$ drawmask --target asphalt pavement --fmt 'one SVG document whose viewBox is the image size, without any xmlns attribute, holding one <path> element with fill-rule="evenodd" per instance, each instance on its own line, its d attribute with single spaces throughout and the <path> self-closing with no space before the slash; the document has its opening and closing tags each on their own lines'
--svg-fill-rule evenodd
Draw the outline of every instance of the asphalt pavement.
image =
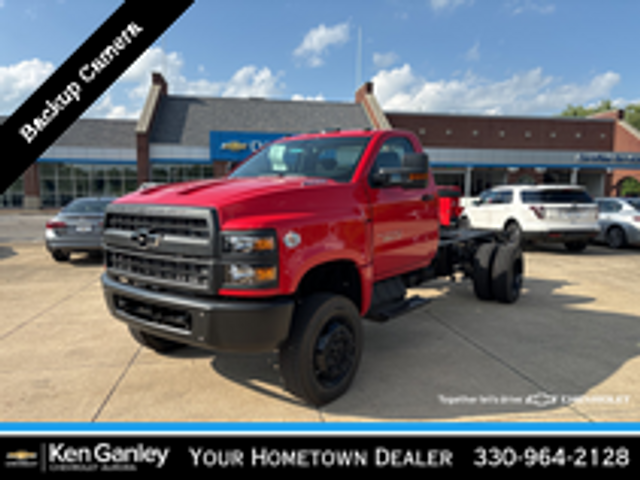
<svg viewBox="0 0 640 480">
<path fill-rule="evenodd" d="M 331 422 L 354 421 L 546 421 L 599 422 L 640 420 L 640 313 L 637 296 L 640 277 L 640 249 L 614 251 L 598 246 L 579 254 L 569 254 L 560 246 L 538 247 L 525 252 L 526 278 L 521 300 L 513 305 L 477 301 L 468 282 L 436 281 L 412 292 L 433 299 L 429 304 L 405 316 L 383 324 L 364 322 L 365 346 L 360 369 L 350 390 L 340 399 L 320 409 L 304 404 L 281 388 L 277 355 L 232 355 L 187 348 L 165 356 L 140 347 L 130 336 L 126 326 L 110 316 L 105 306 L 99 280 L 103 267 L 100 262 L 80 254 L 69 262 L 57 263 L 50 257 L 38 235 L 43 216 L 4 216 L 0 219 L 0 421 L 278 421 Z"/>
</svg>

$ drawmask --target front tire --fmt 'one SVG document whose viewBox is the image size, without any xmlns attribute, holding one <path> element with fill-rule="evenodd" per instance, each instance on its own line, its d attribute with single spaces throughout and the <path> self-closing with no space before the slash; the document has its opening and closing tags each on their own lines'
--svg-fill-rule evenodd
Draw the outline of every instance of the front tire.
<svg viewBox="0 0 640 480">
<path fill-rule="evenodd" d="M 349 387 L 357 371 L 363 348 L 363 336 L 360 315 L 353 302 L 343 296 L 325 293 L 320 293 L 304 298 L 294 314 L 292 328 L 289 337 L 280 350 L 280 370 L 286 389 L 311 404 L 318 406 L 326 404 L 340 397 Z"/>
</svg>

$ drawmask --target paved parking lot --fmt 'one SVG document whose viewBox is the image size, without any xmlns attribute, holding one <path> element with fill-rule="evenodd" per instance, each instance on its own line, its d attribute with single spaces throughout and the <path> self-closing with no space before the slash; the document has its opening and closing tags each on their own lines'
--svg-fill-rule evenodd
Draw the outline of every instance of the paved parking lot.
<svg viewBox="0 0 640 480">
<path fill-rule="evenodd" d="M 0 244 L 0 421 L 294 421 L 317 422 L 362 421 L 640 421 L 640 311 L 638 301 L 640 278 L 640 249 L 614 252 L 602 247 L 591 247 L 583 254 L 568 254 L 559 246 L 542 247 L 526 251 L 526 286 L 520 302 L 511 306 L 476 301 L 468 283 L 435 282 L 416 292 L 434 299 L 428 306 L 386 324 L 365 323 L 365 350 L 360 370 L 348 394 L 322 409 L 307 406 L 284 392 L 280 384 L 275 355 L 219 355 L 191 348 L 165 356 L 140 348 L 130 337 L 126 327 L 107 314 L 99 282 L 101 263 L 78 254 L 70 263 L 56 264 L 37 239 L 9 238 Z"/>
</svg>

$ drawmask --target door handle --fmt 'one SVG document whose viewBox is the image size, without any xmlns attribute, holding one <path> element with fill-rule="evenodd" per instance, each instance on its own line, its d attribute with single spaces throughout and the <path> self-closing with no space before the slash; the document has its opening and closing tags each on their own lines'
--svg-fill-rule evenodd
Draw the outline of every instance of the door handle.
<svg viewBox="0 0 640 480">
<path fill-rule="evenodd" d="M 421 197 L 422 201 L 430 201 L 434 199 L 434 195 L 430 194 L 426 194 Z"/>
</svg>

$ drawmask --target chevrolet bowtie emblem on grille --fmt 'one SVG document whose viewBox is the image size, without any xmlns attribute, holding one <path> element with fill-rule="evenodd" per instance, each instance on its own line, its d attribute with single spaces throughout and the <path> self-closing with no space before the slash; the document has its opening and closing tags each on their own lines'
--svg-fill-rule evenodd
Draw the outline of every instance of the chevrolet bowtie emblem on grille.
<svg viewBox="0 0 640 480">
<path fill-rule="evenodd" d="M 158 247 L 162 238 L 160 234 L 153 233 L 147 229 L 138 229 L 132 234 L 131 239 L 132 241 L 136 242 L 139 247 L 143 249 L 154 248 Z"/>
</svg>

